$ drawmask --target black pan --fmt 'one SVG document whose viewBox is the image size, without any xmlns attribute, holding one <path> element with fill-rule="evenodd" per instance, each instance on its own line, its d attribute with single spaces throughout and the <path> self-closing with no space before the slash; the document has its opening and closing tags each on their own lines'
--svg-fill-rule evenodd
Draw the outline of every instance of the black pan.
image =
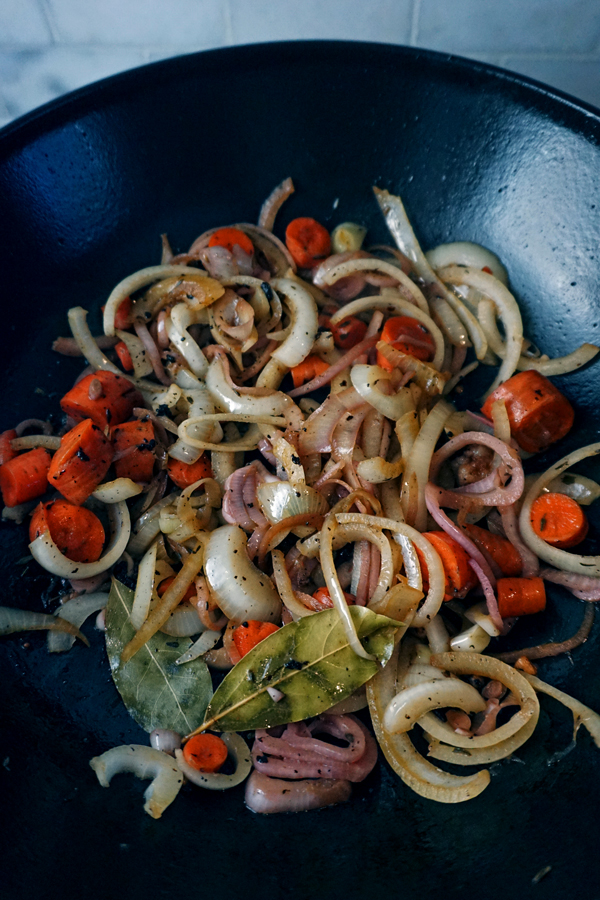
<svg viewBox="0 0 600 900">
<path fill-rule="evenodd" d="M 600 120 L 596 111 L 540 85 L 478 63 L 411 49 L 375 45 L 326 42 L 265 45 L 222 50 L 162 62 L 81 90 L 6 128 L 0 139 L 0 183 L 3 235 L 0 245 L 0 283 L 3 295 L 1 427 L 58 409 L 58 399 L 80 367 L 51 353 L 51 338 L 66 331 L 65 310 L 76 303 L 97 310 L 114 284 L 132 270 L 158 262 L 162 231 L 179 251 L 208 226 L 255 219 L 262 200 L 282 177 L 293 175 L 298 191 L 282 211 L 280 227 L 297 215 L 313 215 L 329 226 L 349 218 L 366 224 L 375 243 L 386 235 L 370 191 L 373 182 L 401 193 L 423 246 L 455 239 L 478 241 L 502 255 L 524 309 L 527 333 L 552 356 L 598 335 L 600 250 Z M 4 831 L 1 854 L 4 898 L 207 896 L 233 898 L 474 897 L 597 898 L 597 813 L 600 803 L 600 752 L 584 732 L 571 754 L 548 764 L 571 741 L 571 722 L 562 707 L 544 700 L 539 729 L 515 760 L 493 767 L 491 787 L 475 800 L 456 806 L 437 805 L 413 795 L 383 763 L 346 806 L 310 814 L 261 818 L 244 809 L 241 789 L 220 795 L 188 789 L 158 822 L 142 813 L 142 783 L 124 776 L 108 790 L 100 788 L 86 761 L 115 743 L 146 740 L 124 709 L 111 681 L 100 634 L 87 625 L 92 647 L 49 658 L 41 635 L 3 639 L 0 645 L 3 706 L 0 770 Z M 41 572 L 23 562 L 27 539 L 17 528 L 0 526 L 4 603 L 34 608 L 56 593 Z M 542 664 L 539 674 L 600 710 L 598 627 L 574 655 Z M 596 409 L 600 364 L 557 381 L 577 407 L 576 430 L 550 458 L 598 438 Z M 554 640 L 577 630 L 583 604 L 556 590 L 538 634 Z M 548 865 L 552 870 L 534 887 L 531 879 Z M 513 642 L 532 636 L 525 625 Z"/>
</svg>

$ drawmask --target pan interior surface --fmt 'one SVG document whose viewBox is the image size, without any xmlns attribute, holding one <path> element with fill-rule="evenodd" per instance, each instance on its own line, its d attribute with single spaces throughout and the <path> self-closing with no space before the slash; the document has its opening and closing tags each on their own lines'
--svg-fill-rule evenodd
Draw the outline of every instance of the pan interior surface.
<svg viewBox="0 0 600 900">
<path fill-rule="evenodd" d="M 49 348 L 56 335 L 67 333 L 66 310 L 76 304 L 92 310 L 91 323 L 100 326 L 99 308 L 121 277 L 160 260 L 160 234 L 166 232 L 177 253 L 208 227 L 257 219 L 261 202 L 281 179 L 292 175 L 297 191 L 282 209 L 275 233 L 296 216 L 313 216 L 329 228 L 349 219 L 367 225 L 371 243 L 386 241 L 386 229 L 370 190 L 374 183 L 401 195 L 423 248 L 454 240 L 476 241 L 500 255 L 523 310 L 526 335 L 552 357 L 600 337 L 600 120 L 594 111 L 508 73 L 439 54 L 381 45 L 301 42 L 237 48 L 178 58 L 107 80 L 28 117 L 0 134 L 0 192 L 5 229 L 0 249 L 3 294 L 1 431 L 24 418 L 58 412 L 58 401 L 80 370 L 78 362 L 57 358 Z M 528 892 L 535 874 L 552 867 L 535 891 L 546 898 L 597 898 L 594 831 L 600 796 L 600 753 L 585 732 L 569 755 L 555 757 L 572 739 L 570 713 L 544 699 L 538 730 L 515 758 L 492 767 L 492 785 L 474 801 L 454 806 L 435 804 L 411 793 L 383 762 L 345 806 L 294 816 L 258 817 L 243 806 L 243 789 L 223 793 L 186 790 L 159 822 L 142 813 L 142 782 L 118 778 L 108 791 L 101 789 L 86 762 L 112 745 L 147 740 L 127 713 L 113 685 L 100 634 L 87 627 L 92 646 L 49 657 L 41 635 L 1 639 L 0 660 L 5 702 L 0 795 L 6 829 L 1 866 L 6 898 L 76 896 L 86 889 L 96 898 L 170 896 L 196 890 L 226 897 L 356 897 L 389 891 L 407 897 L 466 897 L 481 889 L 492 900 Z M 25 531 L 2 523 L 0 539 L 5 605 L 36 609 L 50 579 L 28 563 Z M 600 711 L 599 627 L 576 653 L 540 664 L 540 676 Z M 598 440 L 599 364 L 555 381 L 576 406 L 576 426 L 558 448 L 539 461 L 538 470 L 576 447 Z M 541 639 L 555 640 L 574 633 L 582 617 L 582 604 L 556 588 Z"/>
</svg>

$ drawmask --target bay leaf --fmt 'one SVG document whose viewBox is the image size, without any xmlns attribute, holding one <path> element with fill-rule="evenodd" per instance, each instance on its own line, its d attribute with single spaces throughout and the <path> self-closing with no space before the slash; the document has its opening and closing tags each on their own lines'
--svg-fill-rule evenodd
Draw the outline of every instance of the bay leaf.
<svg viewBox="0 0 600 900">
<path fill-rule="evenodd" d="M 114 578 L 106 610 L 106 646 L 113 679 L 127 709 L 136 722 L 148 732 L 158 728 L 170 729 L 184 735 L 202 723 L 207 705 L 212 694 L 212 680 L 206 663 L 200 658 L 179 667 L 174 662 L 193 644 L 189 638 L 175 638 L 158 631 L 138 653 L 124 664 L 120 663 L 121 651 L 136 633 L 129 619 L 135 592 Z"/>
<path fill-rule="evenodd" d="M 376 660 L 368 660 L 358 656 L 350 647 L 338 613 L 335 609 L 325 610 L 286 625 L 256 646 L 229 672 L 215 693 L 208 707 L 203 727 L 223 731 L 251 730 L 299 721 L 320 714 L 352 693 L 373 676 L 390 657 L 394 647 L 394 633 L 400 624 L 365 607 L 351 606 L 350 610 L 359 638 L 367 651 L 375 656 Z M 274 700 L 267 688 L 275 689 L 284 695 L 278 700 Z"/>
</svg>

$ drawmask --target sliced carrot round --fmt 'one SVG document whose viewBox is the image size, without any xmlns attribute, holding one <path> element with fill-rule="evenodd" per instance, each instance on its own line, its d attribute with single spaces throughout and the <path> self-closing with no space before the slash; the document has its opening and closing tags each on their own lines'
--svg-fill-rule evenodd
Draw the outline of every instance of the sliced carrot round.
<svg viewBox="0 0 600 900">
<path fill-rule="evenodd" d="M 224 227 L 216 231 L 210 238 L 208 244 L 209 247 L 221 246 L 233 253 L 233 251 L 236 244 L 247 254 L 251 256 L 254 252 L 254 247 L 249 237 L 242 230 L 232 227 Z"/>
<path fill-rule="evenodd" d="M 178 488 L 184 489 L 200 479 L 213 477 L 213 473 L 210 461 L 206 453 L 194 463 L 187 464 L 170 457 L 167 464 L 168 475 Z"/>
<path fill-rule="evenodd" d="M 52 460 L 50 453 L 44 448 L 38 447 L 14 457 L 0 467 L 0 488 L 4 502 L 7 507 L 13 507 L 34 499 L 44 494 L 47 489 L 47 478 Z"/>
<path fill-rule="evenodd" d="M 105 531 L 99 519 L 92 511 L 60 498 L 44 504 L 39 504 L 31 519 L 29 533 L 31 542 L 40 534 L 48 530 L 52 539 L 62 553 L 73 561 L 85 563 L 97 561 L 101 556 L 105 541 Z"/>
<path fill-rule="evenodd" d="M 355 346 L 363 340 L 367 331 L 367 325 L 361 320 L 354 316 L 350 316 L 331 327 L 335 345 L 341 349 L 348 350 Z"/>
<path fill-rule="evenodd" d="M 546 604 L 546 597 L 544 581 L 538 577 L 524 577 L 520 578 L 502 578 L 497 581 L 497 596 L 499 613 L 502 618 L 517 617 L 544 611 Z"/>
<path fill-rule="evenodd" d="M 545 493 L 538 497 L 532 504 L 530 515 L 531 524 L 536 534 L 544 541 L 552 546 L 562 549 L 568 549 L 582 542 L 587 534 L 589 526 L 587 519 L 580 506 L 576 501 L 566 495 L 559 493 Z"/>
<path fill-rule="evenodd" d="M 249 652 L 259 643 L 270 635 L 279 630 L 278 626 L 271 623 L 258 620 L 247 620 L 233 630 L 233 640 L 236 648 L 241 657 L 245 656 Z"/>
<path fill-rule="evenodd" d="M 223 740 L 216 735 L 206 732 L 191 737 L 185 744 L 183 748 L 183 755 L 186 762 L 189 766 L 201 772 L 217 772 L 224 764 L 228 755 L 227 747 Z"/>
<path fill-rule="evenodd" d="M 321 224 L 314 219 L 306 217 L 301 217 L 293 220 L 287 227 L 285 237 L 285 243 L 296 264 L 302 268 L 314 268 L 317 264 L 331 254 L 331 241 L 329 233 Z"/>
<path fill-rule="evenodd" d="M 132 372 L 134 368 L 130 352 L 124 341 L 121 341 L 115 345 L 115 351 L 124 370 L 128 372 Z"/>
<path fill-rule="evenodd" d="M 444 601 L 463 597 L 478 583 L 476 577 L 468 562 L 469 558 L 463 547 L 453 538 L 442 531 L 437 532 L 424 532 L 423 536 L 427 538 L 439 555 L 443 566 L 446 579 Z M 425 559 L 421 551 L 416 547 L 422 571 L 424 589 L 428 590 L 428 573 Z"/>
<path fill-rule="evenodd" d="M 387 320 L 382 331 L 381 340 L 396 349 L 423 361 L 429 361 L 435 353 L 435 343 L 429 331 L 417 320 L 409 316 L 394 316 Z M 377 360 L 379 366 L 389 371 L 393 368 L 391 364 L 379 350 Z"/>
<path fill-rule="evenodd" d="M 307 607 L 316 611 L 320 611 L 326 609 L 333 608 L 334 604 L 331 598 L 329 590 L 325 587 L 321 587 L 312 594 L 312 603 L 306 598 L 304 602 Z M 356 600 L 355 596 L 347 592 L 343 592 L 348 605 L 354 605 Z"/>
<path fill-rule="evenodd" d="M 175 576 L 169 576 L 158 584 L 157 591 L 159 597 L 162 597 L 167 590 L 175 580 Z M 182 601 L 196 601 L 197 597 L 197 592 L 193 583 L 191 584 L 182 599 Z"/>
</svg>

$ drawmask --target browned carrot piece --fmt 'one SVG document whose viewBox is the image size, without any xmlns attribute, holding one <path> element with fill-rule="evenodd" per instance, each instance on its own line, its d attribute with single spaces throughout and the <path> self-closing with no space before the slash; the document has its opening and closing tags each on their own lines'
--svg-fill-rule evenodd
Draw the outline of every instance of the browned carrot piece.
<svg viewBox="0 0 600 900">
<path fill-rule="evenodd" d="M 544 582 L 538 577 L 520 578 L 502 578 L 497 581 L 498 608 L 502 618 L 515 617 L 537 613 L 544 610 L 546 605 L 546 598 Z"/>
<path fill-rule="evenodd" d="M 42 495 L 47 489 L 47 477 L 52 457 L 46 449 L 38 447 L 17 456 L 0 466 L 0 487 L 5 505 L 10 508 L 29 501 Z"/>
<path fill-rule="evenodd" d="M 115 345 L 115 351 L 124 370 L 128 372 L 132 372 L 134 367 L 129 350 L 125 342 L 121 341 Z"/>
<path fill-rule="evenodd" d="M 17 438 L 17 432 L 13 429 L 0 433 L 0 465 L 3 465 L 7 462 L 17 456 L 17 451 L 14 450 L 11 445 L 11 441 Z"/>
<path fill-rule="evenodd" d="M 45 504 L 40 503 L 34 512 L 30 522 L 29 535 L 31 541 L 48 530 L 52 539 L 64 555 L 75 562 L 94 562 L 100 558 L 105 543 L 105 531 L 99 519 L 92 511 L 60 498 Z"/>
<path fill-rule="evenodd" d="M 486 399 L 481 411 L 489 418 L 492 419 L 492 405 L 497 399 L 505 401 L 512 434 L 524 451 L 534 453 L 540 452 L 566 435 L 572 426 L 574 419 L 574 411 L 568 400 L 546 377 L 535 371 L 530 370 L 516 374 L 501 385 Z"/>
<path fill-rule="evenodd" d="M 83 378 L 62 399 L 60 404 L 63 411 L 77 421 L 89 418 L 97 425 L 103 428 L 108 425 L 114 426 L 123 422 L 130 418 L 134 407 L 144 405 L 143 397 L 126 378 L 108 371 L 100 370 Z"/>
<path fill-rule="evenodd" d="M 355 316 L 350 316 L 331 327 L 335 345 L 341 349 L 348 350 L 355 346 L 363 340 L 367 331 L 367 325 Z"/>
<path fill-rule="evenodd" d="M 118 477 L 127 477 L 136 482 L 148 482 L 152 479 L 155 457 L 153 450 L 156 444 L 152 422 L 148 419 L 122 423 L 111 430 L 111 434 L 115 451 L 115 472 Z"/>
<path fill-rule="evenodd" d="M 424 535 L 438 553 L 442 562 L 446 580 L 444 600 L 446 601 L 457 598 L 462 598 L 477 584 L 477 580 L 468 562 L 469 557 L 461 545 L 443 531 L 437 532 L 425 532 Z M 428 589 L 428 575 L 426 563 L 423 554 L 417 549 L 422 571 L 424 590 Z"/>
<path fill-rule="evenodd" d="M 249 620 L 236 627 L 233 631 L 233 641 L 241 657 L 245 656 L 249 652 L 259 643 L 271 634 L 275 633 L 280 628 L 272 623 L 255 620 Z"/>
<path fill-rule="evenodd" d="M 178 488 L 183 489 L 188 487 L 196 481 L 213 476 L 211 464 L 206 453 L 194 463 L 186 464 L 169 456 L 167 467 L 168 475 Z"/>
<path fill-rule="evenodd" d="M 251 256 L 254 251 L 254 247 L 249 237 L 242 230 L 232 227 L 224 227 L 216 231 L 210 238 L 208 244 L 209 247 L 219 246 L 223 247 L 232 253 L 236 244 L 246 253 Z"/>
<path fill-rule="evenodd" d="M 227 747 L 223 740 L 216 735 L 205 732 L 192 737 L 184 744 L 183 753 L 185 761 L 191 767 L 202 772 L 217 772 L 224 764 L 228 755 Z"/>
<path fill-rule="evenodd" d="M 294 385 L 296 388 L 320 375 L 329 368 L 329 364 L 316 355 L 310 355 L 299 364 L 291 369 L 291 373 Z"/>
<path fill-rule="evenodd" d="M 464 527 L 470 537 L 479 548 L 485 550 L 498 566 L 504 576 L 519 576 L 522 571 L 522 559 L 517 550 L 508 539 L 475 525 L 466 524 Z"/>
<path fill-rule="evenodd" d="M 552 546 L 563 549 L 574 547 L 585 539 L 589 526 L 587 519 L 578 503 L 566 495 L 559 493 L 545 493 L 538 497 L 531 506 L 530 519 L 533 530 L 540 538 Z"/>
<path fill-rule="evenodd" d="M 175 580 L 175 576 L 169 576 L 158 584 L 157 592 L 161 598 Z M 197 597 L 197 592 L 194 583 L 192 583 L 183 597 L 181 602 L 188 601 L 196 601 Z"/>
<path fill-rule="evenodd" d="M 110 466 L 114 453 L 113 447 L 101 430 L 91 419 L 86 419 L 62 436 L 60 448 L 55 453 L 47 474 L 48 482 L 68 500 L 77 505 L 81 505 L 99 484 Z"/>
<path fill-rule="evenodd" d="M 382 331 L 381 340 L 395 349 L 412 356 L 422 361 L 430 361 L 435 353 L 435 343 L 432 337 L 425 327 L 417 320 L 408 316 L 394 316 L 387 320 Z M 379 366 L 390 372 L 393 368 L 393 364 L 378 350 L 377 362 Z"/>
<path fill-rule="evenodd" d="M 317 264 L 331 254 L 331 241 L 329 233 L 322 225 L 312 218 L 303 217 L 292 220 L 287 227 L 285 237 L 285 242 L 289 251 L 297 265 L 302 268 L 314 268 Z"/>
<path fill-rule="evenodd" d="M 334 605 L 330 595 L 329 590 L 325 587 L 321 587 L 312 594 L 312 602 L 309 601 L 308 595 L 305 595 L 303 602 L 307 607 L 316 611 L 321 611 L 325 609 L 333 608 Z M 355 596 L 347 592 L 343 592 L 348 605 L 354 605 L 356 600 Z"/>
</svg>

